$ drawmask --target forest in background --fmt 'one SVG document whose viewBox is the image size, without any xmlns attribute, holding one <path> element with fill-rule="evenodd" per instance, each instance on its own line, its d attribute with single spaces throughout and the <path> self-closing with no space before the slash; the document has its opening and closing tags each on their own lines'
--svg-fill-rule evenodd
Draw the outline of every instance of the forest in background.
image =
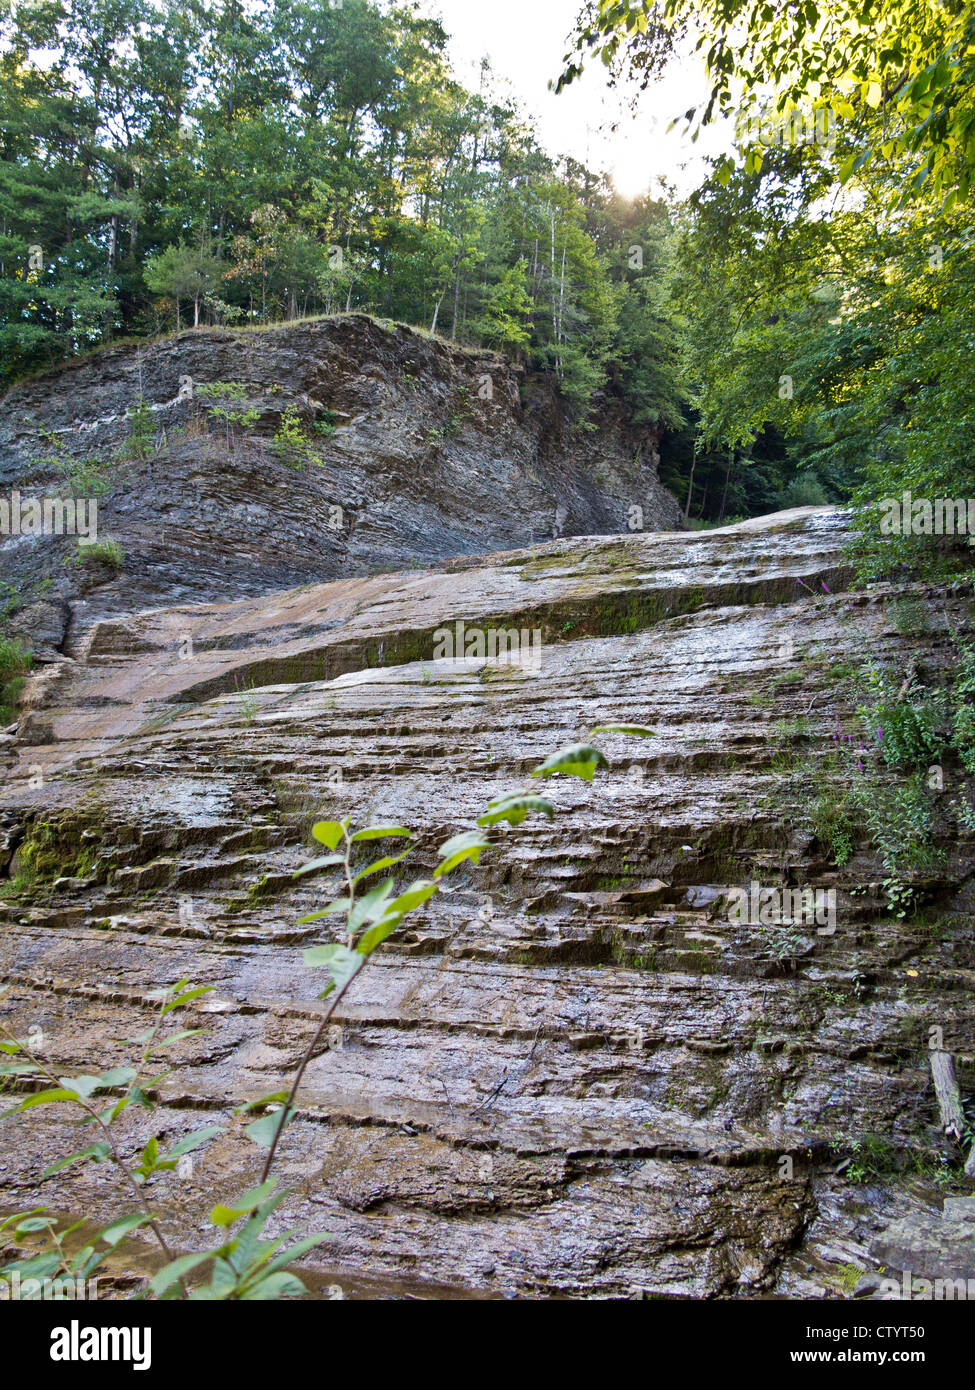
<svg viewBox="0 0 975 1390">
<path fill-rule="evenodd" d="M 450 73 L 444 28 L 406 6 L 347 0 L 339 7 L 300 0 L 158 0 L 35 0 L 16 6 L 0 6 L 0 383 L 109 342 L 213 323 L 242 327 L 358 308 L 461 341 L 498 348 L 556 377 L 567 408 L 582 429 L 606 393 L 624 399 L 634 421 L 663 434 L 662 480 L 704 523 L 853 495 L 863 506 L 904 487 L 931 497 L 970 492 L 975 393 L 970 362 L 975 322 L 969 170 L 975 145 L 975 28 L 969 6 L 948 0 L 770 5 L 741 0 L 593 0 L 584 10 L 562 82 L 598 54 L 610 80 L 631 72 L 650 83 L 688 32 L 700 32 L 714 86 L 710 108 L 687 118 L 737 117 L 741 141 L 689 199 L 621 199 L 604 175 L 546 153 L 485 65 L 478 92 L 465 89 Z"/>
</svg>

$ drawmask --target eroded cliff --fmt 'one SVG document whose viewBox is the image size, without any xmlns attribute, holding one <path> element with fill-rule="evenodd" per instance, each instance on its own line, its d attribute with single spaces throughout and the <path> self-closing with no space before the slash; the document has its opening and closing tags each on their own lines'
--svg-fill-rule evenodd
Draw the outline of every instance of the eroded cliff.
<svg viewBox="0 0 975 1390">
<path fill-rule="evenodd" d="M 330 578 L 368 574 L 523 545 L 560 535 L 615 533 L 634 525 L 651 532 L 680 525 L 678 505 L 656 480 L 657 432 L 629 428 L 621 410 L 606 399 L 587 429 L 571 427 L 550 384 L 490 352 L 466 350 L 414 330 L 359 314 L 258 331 L 195 330 L 138 349 L 123 345 L 12 388 L 0 403 L 0 499 L 19 492 L 21 512 L 30 500 L 60 495 L 96 500 L 99 540 L 115 542 L 122 554 L 121 569 L 66 536 L 0 536 L 1 604 L 18 608 L 9 626 L 29 640 L 42 661 L 52 659 L 70 632 L 83 632 L 99 617 L 170 603 L 232 599 Z"/>
</svg>

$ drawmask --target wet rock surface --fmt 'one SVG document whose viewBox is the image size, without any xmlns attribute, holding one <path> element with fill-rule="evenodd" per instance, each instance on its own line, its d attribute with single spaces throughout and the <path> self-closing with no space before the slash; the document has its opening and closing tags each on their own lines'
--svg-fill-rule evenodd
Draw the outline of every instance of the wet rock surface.
<svg viewBox="0 0 975 1390">
<path fill-rule="evenodd" d="M 891 1269 L 921 1279 L 962 1280 L 975 1286 L 975 1198 L 948 1199 L 940 1216 L 923 1213 L 913 1213 L 890 1225 L 871 1245 L 871 1253 Z"/>
<path fill-rule="evenodd" d="M 256 1164 L 236 1108 L 278 1089 L 318 1027 L 320 978 L 301 964 L 301 949 L 328 936 L 298 919 L 327 902 L 329 880 L 290 878 L 308 856 L 312 821 L 346 815 L 416 829 L 411 878 L 434 868 L 437 847 L 557 748 L 602 722 L 650 724 L 656 739 L 599 738 L 614 767 L 594 784 L 550 784 L 558 816 L 496 833 L 498 849 L 396 933 L 344 1000 L 327 1045 L 310 1065 L 280 1167 L 293 1186 L 281 1226 L 328 1230 L 333 1240 L 307 1262 L 313 1276 L 347 1289 L 473 1296 L 837 1297 L 879 1266 L 871 1244 L 896 1222 L 941 1221 L 942 1192 L 922 1175 L 887 1172 L 858 1185 L 838 1170 L 854 1139 L 877 1134 L 902 1159 L 940 1143 L 925 1040 L 936 1024 L 970 1095 L 975 954 L 971 912 L 972 839 L 950 845 L 930 895 L 944 909 L 937 930 L 891 917 L 864 846 L 844 870 L 833 868 L 800 803 L 787 814 L 781 726 L 804 720 L 803 749 L 825 746 L 843 704 L 836 669 L 875 655 L 941 665 L 948 659 L 947 625 L 972 631 L 971 599 L 950 594 L 924 637 L 903 637 L 889 621 L 886 591 L 848 592 L 843 514 L 805 510 L 706 534 L 576 538 L 413 573 L 344 580 L 234 602 L 165 608 L 97 621 L 31 691 L 16 740 L 1 748 L 0 865 L 11 878 L 44 823 L 44 877 L 27 893 L 0 899 L 0 1020 L 19 1034 L 38 1029 L 58 1071 L 120 1064 L 154 1012 L 153 991 L 185 976 L 214 990 L 192 1019 L 206 1034 L 183 1043 L 154 1115 L 131 1115 L 125 1135 L 133 1150 L 157 1132 L 172 1140 L 215 1118 L 228 1125 L 187 1177 L 161 1176 L 156 1197 L 176 1246 L 202 1248 L 214 1192 L 251 1184 Z M 99 1166 L 38 1178 L 77 1139 L 54 1110 L 0 1128 L 0 1207 L 44 1203 L 106 1219 L 116 1203 L 110 1176 Z M 783 955 L 765 931 L 728 921 L 725 890 L 754 881 L 837 890 L 836 935 L 810 930 Z M 541 669 L 435 659 L 434 632 L 456 622 L 543 632 Z"/>
</svg>

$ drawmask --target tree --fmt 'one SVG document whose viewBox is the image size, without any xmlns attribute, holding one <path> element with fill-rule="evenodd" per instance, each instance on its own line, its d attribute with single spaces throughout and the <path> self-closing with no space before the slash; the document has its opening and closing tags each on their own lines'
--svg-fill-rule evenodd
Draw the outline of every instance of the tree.
<svg viewBox="0 0 975 1390">
<path fill-rule="evenodd" d="M 223 270 L 223 263 L 207 246 L 189 247 L 182 241 L 147 259 L 144 271 L 145 284 L 152 292 L 172 297 L 176 304 L 176 327 L 180 327 L 180 300 L 190 300 L 193 306 L 193 327 L 199 326 L 200 307 L 207 297 L 214 294 Z"/>
<path fill-rule="evenodd" d="M 526 323 L 533 307 L 528 285 L 528 263 L 523 258 L 503 271 L 500 278 L 487 293 L 483 313 L 477 325 L 479 333 L 492 346 L 517 353 L 530 346 L 531 336 Z"/>
</svg>

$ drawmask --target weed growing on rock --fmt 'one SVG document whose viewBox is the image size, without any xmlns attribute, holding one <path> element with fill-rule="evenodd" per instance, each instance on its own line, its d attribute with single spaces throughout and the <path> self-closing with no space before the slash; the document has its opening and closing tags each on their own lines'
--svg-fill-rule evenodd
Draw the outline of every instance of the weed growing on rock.
<svg viewBox="0 0 975 1390">
<path fill-rule="evenodd" d="M 224 422 L 226 443 L 229 447 L 238 437 L 239 431 L 253 427 L 260 418 L 260 412 L 255 408 L 242 408 L 242 403 L 247 399 L 248 393 L 246 386 L 240 382 L 219 382 L 195 385 L 195 397 L 208 403 L 207 408 L 211 418 Z"/>
<path fill-rule="evenodd" d="M 96 456 L 76 457 L 71 454 L 58 434 L 53 431 L 40 431 L 39 438 L 50 452 L 33 460 L 34 467 L 42 474 L 52 472 L 60 474 L 66 483 L 71 495 L 76 498 L 90 498 L 103 495 L 109 491 L 111 466 Z"/>
<path fill-rule="evenodd" d="M 278 429 L 274 436 L 273 447 L 277 455 L 297 470 L 302 470 L 307 462 L 320 464 L 321 460 L 313 443 L 306 434 L 296 406 L 290 405 L 282 413 Z"/>
<path fill-rule="evenodd" d="M 944 729 L 948 713 L 947 697 L 943 691 L 923 692 L 912 672 L 900 685 L 889 671 L 876 667 L 870 667 L 864 672 L 868 695 L 857 711 L 870 737 L 875 738 L 883 763 L 894 769 L 914 769 L 925 766 L 943 754 L 945 741 Z"/>
<path fill-rule="evenodd" d="M 32 652 L 18 639 L 0 637 L 0 728 L 10 725 L 15 716 L 16 704 L 33 661 Z"/>
<path fill-rule="evenodd" d="M 112 539 L 95 543 L 78 543 L 77 550 L 69 557 L 67 562 L 75 565 L 102 564 L 117 572 L 123 571 L 125 564 L 125 553 L 120 545 Z"/>
</svg>

